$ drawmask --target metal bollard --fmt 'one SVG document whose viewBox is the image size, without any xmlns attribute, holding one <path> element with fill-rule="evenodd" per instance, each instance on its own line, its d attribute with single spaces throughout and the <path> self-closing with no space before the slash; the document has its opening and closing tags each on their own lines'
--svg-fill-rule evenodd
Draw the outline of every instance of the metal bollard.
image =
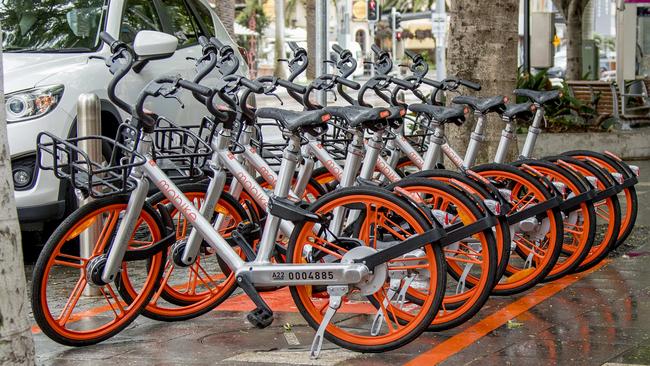
<svg viewBox="0 0 650 366">
<path fill-rule="evenodd" d="M 96 94 L 81 94 L 78 99 L 77 108 L 77 137 L 96 135 L 101 135 L 101 102 L 99 98 Z M 95 244 L 99 239 L 101 231 L 101 222 L 97 221 L 80 234 L 80 254 L 82 258 L 90 258 Z M 86 140 L 79 143 L 80 149 L 87 153 L 90 161 L 101 161 L 102 157 L 102 147 L 100 141 L 92 140 Z M 101 294 L 98 287 L 86 286 L 83 293 L 84 296 L 98 296 Z M 89 197 L 84 199 L 81 195 L 77 195 L 78 206 L 80 207 L 90 202 L 93 199 Z"/>
</svg>

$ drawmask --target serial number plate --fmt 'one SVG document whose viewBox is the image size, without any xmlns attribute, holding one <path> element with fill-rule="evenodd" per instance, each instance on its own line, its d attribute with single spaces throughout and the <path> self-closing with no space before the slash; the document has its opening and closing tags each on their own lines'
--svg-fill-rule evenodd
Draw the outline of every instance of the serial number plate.
<svg viewBox="0 0 650 366">
<path fill-rule="evenodd" d="M 296 280 L 334 280 L 334 272 L 330 271 L 301 271 L 283 272 L 279 271 L 272 273 L 272 280 L 277 281 L 283 281 L 287 280 L 291 281 Z"/>
</svg>

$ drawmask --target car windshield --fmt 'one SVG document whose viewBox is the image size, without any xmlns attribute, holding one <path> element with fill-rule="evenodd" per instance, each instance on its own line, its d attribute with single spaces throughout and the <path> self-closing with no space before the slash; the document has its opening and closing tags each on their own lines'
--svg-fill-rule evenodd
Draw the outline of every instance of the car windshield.
<svg viewBox="0 0 650 366">
<path fill-rule="evenodd" d="M 100 41 L 98 35 L 102 28 L 103 18 L 104 0 L 0 0 L 0 26 L 2 30 L 3 41 L 2 45 L 4 52 L 84 52 L 96 49 Z"/>
</svg>

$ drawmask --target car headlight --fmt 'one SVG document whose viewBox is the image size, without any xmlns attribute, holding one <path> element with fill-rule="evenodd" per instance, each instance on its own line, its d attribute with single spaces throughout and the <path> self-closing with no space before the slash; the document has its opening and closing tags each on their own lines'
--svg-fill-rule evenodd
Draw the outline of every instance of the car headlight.
<svg viewBox="0 0 650 366">
<path fill-rule="evenodd" d="M 22 121 L 42 116 L 53 110 L 59 103 L 63 94 L 64 88 L 63 84 L 54 86 L 42 87 L 18 92 L 6 95 L 6 100 L 5 104 L 7 119 L 9 123 Z"/>
</svg>

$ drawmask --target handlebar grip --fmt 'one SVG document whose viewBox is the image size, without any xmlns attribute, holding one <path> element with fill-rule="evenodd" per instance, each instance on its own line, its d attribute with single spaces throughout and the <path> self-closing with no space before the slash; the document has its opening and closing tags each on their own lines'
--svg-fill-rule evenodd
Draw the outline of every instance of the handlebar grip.
<svg viewBox="0 0 650 366">
<path fill-rule="evenodd" d="M 342 77 L 338 77 L 335 81 L 350 88 L 355 90 L 359 90 L 361 86 L 360 84 Z"/>
<path fill-rule="evenodd" d="M 112 36 L 108 33 L 104 31 L 102 31 L 99 36 L 100 36 L 100 39 L 108 45 L 110 46 L 111 45 L 118 41 Z"/>
<path fill-rule="evenodd" d="M 199 36 L 198 41 L 201 46 L 204 47 L 208 45 L 210 43 L 208 38 L 205 36 Z"/>
<path fill-rule="evenodd" d="M 216 47 L 220 49 L 224 47 L 224 44 L 219 40 L 215 37 L 211 37 L 210 40 L 210 42 L 214 44 Z"/>
<path fill-rule="evenodd" d="M 344 49 L 337 44 L 333 44 L 332 47 L 333 50 L 339 55 L 341 55 L 344 50 Z"/>
<path fill-rule="evenodd" d="M 440 82 L 431 79 L 425 78 L 421 78 L 422 82 L 426 84 L 435 88 L 439 89 L 443 87 L 443 84 Z"/>
<path fill-rule="evenodd" d="M 380 56 L 382 54 L 383 50 L 379 47 L 377 45 L 373 44 L 371 47 L 371 50 L 378 56 Z"/>
<path fill-rule="evenodd" d="M 405 53 L 410 59 L 415 60 L 415 58 L 419 55 L 409 50 L 404 50 Z"/>
<path fill-rule="evenodd" d="M 178 79 L 178 85 L 183 88 L 195 93 L 208 97 L 212 94 L 212 90 L 209 88 L 195 83 L 187 80 L 180 79 L 179 81 Z"/>
<path fill-rule="evenodd" d="M 255 93 L 260 93 L 264 92 L 264 86 L 261 84 L 255 81 L 247 79 L 243 77 L 240 80 L 240 84 L 249 89 Z"/>
<path fill-rule="evenodd" d="M 290 90 L 300 94 L 304 94 L 306 92 L 306 88 L 305 87 L 286 80 L 284 80 L 278 79 L 278 84 L 288 90 Z"/>
<path fill-rule="evenodd" d="M 392 77 L 390 81 L 397 85 L 407 89 L 411 90 L 415 88 L 415 85 L 407 81 Z"/>
<path fill-rule="evenodd" d="M 465 86 L 476 91 L 480 91 L 481 89 L 481 85 L 477 83 L 461 79 L 459 81 L 460 84 Z"/>
<path fill-rule="evenodd" d="M 292 41 L 287 43 L 292 51 L 293 52 L 295 52 L 300 48 L 296 42 Z"/>
</svg>

